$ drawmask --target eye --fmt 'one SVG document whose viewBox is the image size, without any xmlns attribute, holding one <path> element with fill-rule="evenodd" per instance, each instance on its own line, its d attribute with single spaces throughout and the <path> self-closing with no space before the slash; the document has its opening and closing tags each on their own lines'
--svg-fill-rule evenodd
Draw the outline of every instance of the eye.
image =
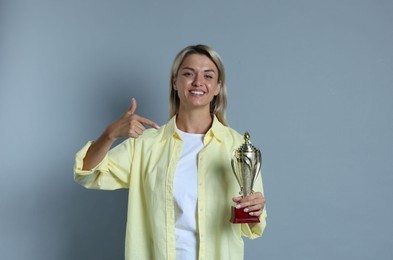
<svg viewBox="0 0 393 260">
<path fill-rule="evenodd" d="M 206 79 L 210 79 L 209 80 L 214 78 L 214 76 L 209 74 L 206 74 L 205 77 Z"/>
<path fill-rule="evenodd" d="M 192 77 L 193 75 L 194 74 L 188 71 L 186 71 L 182 73 L 183 76 L 188 77 Z"/>
</svg>

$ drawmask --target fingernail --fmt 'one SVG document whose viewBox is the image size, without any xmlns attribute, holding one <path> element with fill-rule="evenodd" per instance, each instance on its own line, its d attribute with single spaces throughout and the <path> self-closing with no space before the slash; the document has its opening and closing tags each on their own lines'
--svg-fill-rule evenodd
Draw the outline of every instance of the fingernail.
<svg viewBox="0 0 393 260">
<path fill-rule="evenodd" d="M 240 203 L 239 205 L 238 203 L 235 207 L 238 209 L 242 208 L 241 207 Z"/>
<path fill-rule="evenodd" d="M 248 208 L 245 208 L 244 211 L 245 212 L 247 213 L 249 210 Z"/>
</svg>

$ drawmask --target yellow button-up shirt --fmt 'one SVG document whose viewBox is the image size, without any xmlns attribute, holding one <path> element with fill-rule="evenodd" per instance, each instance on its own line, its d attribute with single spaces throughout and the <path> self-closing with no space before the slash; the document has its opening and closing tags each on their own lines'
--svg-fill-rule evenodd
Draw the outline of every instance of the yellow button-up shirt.
<svg viewBox="0 0 393 260">
<path fill-rule="evenodd" d="M 137 139 L 129 138 L 109 151 L 105 158 L 94 169 L 87 171 L 82 171 L 83 159 L 92 142 L 87 143 L 76 155 L 74 173 L 74 180 L 87 188 L 109 190 L 124 188 L 129 188 L 127 226 L 126 231 L 125 260 L 176 259 L 174 187 L 173 183 L 175 171 L 181 154 L 183 143 L 176 127 L 176 117 L 173 117 L 169 122 L 158 130 L 154 129 L 148 129 Z M 238 260 L 243 259 L 244 247 L 242 235 L 252 239 L 261 236 L 266 224 L 266 210 L 260 217 L 260 223 L 254 225 L 242 224 L 233 224 L 229 221 L 231 216 L 232 197 L 238 196 L 240 189 L 232 170 L 230 162 L 232 151 L 243 143 L 243 137 L 234 130 L 221 124 L 215 117 L 212 126 L 204 137 L 204 148 L 198 153 L 198 181 L 197 222 L 199 241 L 198 260 Z M 254 186 L 254 190 L 263 192 L 261 175 Z"/>
</svg>

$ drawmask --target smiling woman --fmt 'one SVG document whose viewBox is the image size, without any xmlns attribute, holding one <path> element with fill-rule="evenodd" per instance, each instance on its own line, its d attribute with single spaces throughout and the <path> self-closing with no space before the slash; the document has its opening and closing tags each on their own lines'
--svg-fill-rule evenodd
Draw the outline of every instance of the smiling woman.
<svg viewBox="0 0 393 260">
<path fill-rule="evenodd" d="M 208 259 L 244 259 L 244 246 L 240 236 L 252 238 L 261 236 L 266 225 L 262 181 L 259 174 L 255 187 L 255 193 L 242 197 L 234 197 L 238 192 L 238 186 L 232 172 L 230 162 L 232 151 L 242 143 L 243 137 L 227 125 L 225 118 L 226 98 L 226 91 L 224 67 L 217 53 L 206 45 L 198 45 L 185 48 L 177 56 L 173 64 L 170 85 L 171 107 L 170 111 L 171 117 L 168 123 L 161 127 L 152 121 L 136 114 L 136 99 L 132 100 L 131 107 L 117 120 L 108 126 L 100 137 L 94 142 L 90 142 L 77 153 L 75 164 L 75 180 L 85 187 L 106 190 L 129 188 L 129 201 L 125 251 L 126 259 L 181 259 L 185 260 Z M 233 202 L 247 214 L 260 218 L 260 223 L 235 225 L 229 222 Z M 123 142 L 111 150 L 112 143 L 119 138 L 128 138 Z M 153 127 L 146 130 L 146 126 Z"/>
<path fill-rule="evenodd" d="M 177 96 L 180 101 L 179 111 L 177 112 L 179 123 L 184 116 L 185 115 L 192 120 L 197 120 L 193 118 L 195 114 L 200 120 L 202 115 L 207 118 L 211 118 L 210 105 L 213 100 L 220 92 L 220 82 L 218 79 L 218 70 L 215 64 L 206 56 L 197 54 L 189 54 L 183 61 L 173 82 L 173 89 L 177 92 Z M 202 129 L 195 129 L 191 131 L 197 131 L 196 133 L 206 133 L 207 130 L 211 123 L 202 119 L 207 123 L 200 125 Z M 180 130 L 186 131 L 190 131 L 189 129 L 184 129 L 185 126 L 177 124 L 177 125 Z"/>
<path fill-rule="evenodd" d="M 207 62 L 209 67 L 207 69 L 215 73 L 215 75 L 206 75 L 207 77 L 211 76 L 215 77 L 220 89 L 218 94 L 214 96 L 213 100 L 210 103 L 210 114 L 216 116 L 219 120 L 219 121 L 225 125 L 227 124 L 225 113 L 227 103 L 226 90 L 225 71 L 223 63 L 219 54 L 206 45 L 197 45 L 195 46 L 189 46 L 183 49 L 176 57 L 173 64 L 171 72 L 170 85 L 170 115 L 171 117 L 177 114 L 179 110 L 180 100 L 178 95 L 174 86 L 173 86 L 180 71 L 181 66 L 186 67 L 185 63 L 187 60 L 188 56 L 199 56 Z"/>
</svg>

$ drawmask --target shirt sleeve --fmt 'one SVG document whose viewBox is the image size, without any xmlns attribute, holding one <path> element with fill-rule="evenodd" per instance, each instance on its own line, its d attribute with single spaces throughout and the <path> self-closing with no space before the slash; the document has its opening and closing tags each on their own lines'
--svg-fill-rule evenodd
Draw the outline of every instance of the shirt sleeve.
<svg viewBox="0 0 393 260">
<path fill-rule="evenodd" d="M 260 223 L 254 224 L 241 224 L 242 226 L 241 227 L 242 235 L 251 239 L 254 239 L 259 237 L 262 236 L 264 230 L 266 226 L 266 219 L 267 215 L 266 210 L 266 206 L 259 218 L 260 219 Z M 255 191 L 263 192 L 261 193 L 264 194 L 263 189 L 262 178 L 260 174 L 257 178 L 254 188 Z"/>
<path fill-rule="evenodd" d="M 83 166 L 83 160 L 88 150 L 93 142 L 91 141 L 86 144 L 80 151 L 76 153 L 74 168 L 74 180 L 81 185 L 89 189 L 112 190 L 124 188 L 128 188 L 129 186 L 131 164 L 133 156 L 131 147 L 134 145 L 133 139 L 128 139 L 123 142 L 109 151 L 101 162 L 97 166 L 90 170 L 82 170 Z"/>
</svg>

